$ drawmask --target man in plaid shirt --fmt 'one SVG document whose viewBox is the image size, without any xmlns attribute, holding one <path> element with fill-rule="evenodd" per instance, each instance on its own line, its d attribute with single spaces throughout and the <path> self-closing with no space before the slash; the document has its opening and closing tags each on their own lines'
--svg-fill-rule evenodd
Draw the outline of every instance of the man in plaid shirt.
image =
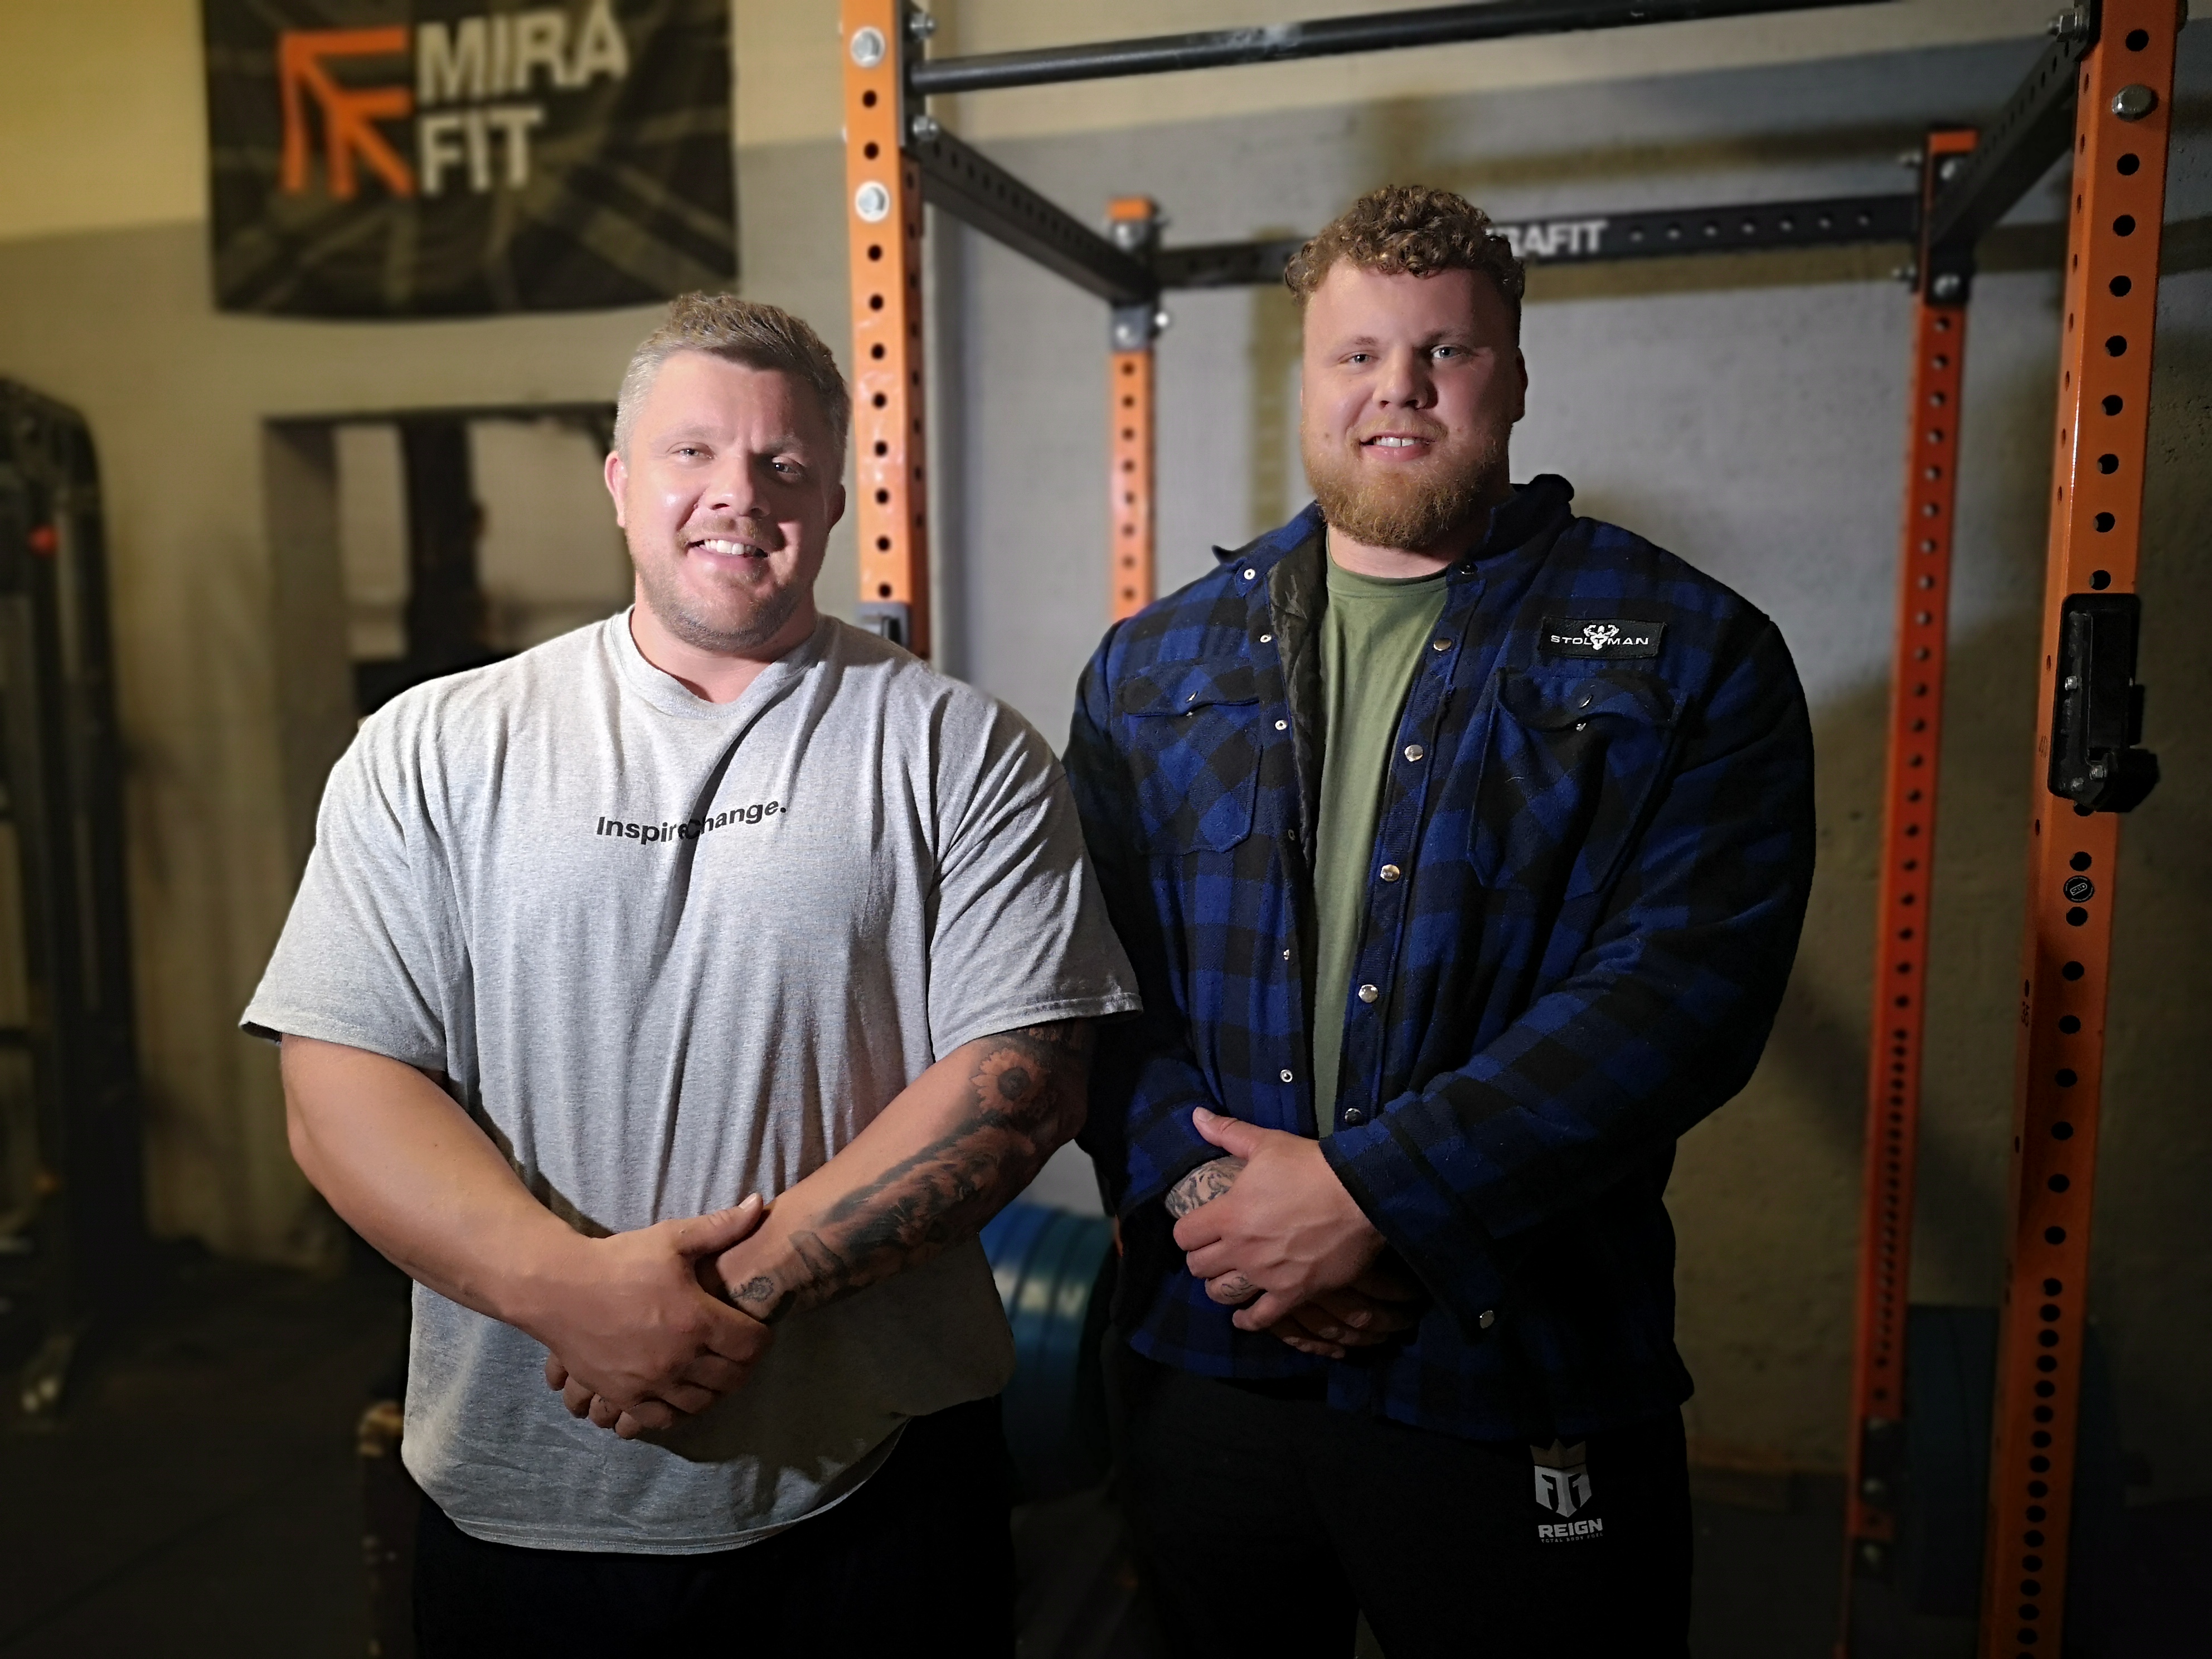
<svg viewBox="0 0 2212 1659">
<path fill-rule="evenodd" d="M 1450 193 L 1393 187 L 1366 196 L 1304 248 L 1285 276 L 1304 309 L 1301 442 L 1316 504 L 1109 634 L 1082 678 L 1066 760 L 1112 917 L 1139 972 L 1145 1015 L 1102 1035 L 1085 1133 L 1126 1249 L 1115 1317 L 1127 1336 L 1125 1494 L 1170 1638 L 1188 1653 L 1346 1656 L 1361 1610 L 1389 1655 L 1686 1654 L 1691 1545 L 1681 1406 L 1692 1383 L 1673 1343 L 1673 1232 L 1662 1200 L 1677 1138 L 1745 1085 L 1767 1036 L 1798 939 L 1813 864 L 1812 748 L 1802 691 L 1777 628 L 1737 594 L 1626 530 L 1574 515 L 1565 480 L 1510 483 L 1507 444 L 1528 385 L 1517 343 L 1522 269 L 1481 212 Z"/>
</svg>

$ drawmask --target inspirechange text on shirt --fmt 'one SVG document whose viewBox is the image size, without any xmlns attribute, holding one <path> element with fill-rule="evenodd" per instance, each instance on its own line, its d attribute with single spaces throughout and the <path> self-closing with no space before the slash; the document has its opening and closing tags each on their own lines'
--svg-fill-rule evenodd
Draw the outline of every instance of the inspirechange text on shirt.
<svg viewBox="0 0 2212 1659">
<path fill-rule="evenodd" d="M 598 819 L 595 835 L 635 840 L 642 843 L 694 839 L 705 833 L 732 825 L 757 823 L 786 810 L 782 804 L 773 800 L 732 809 L 710 817 L 670 823 L 641 823 L 603 817 Z"/>
</svg>

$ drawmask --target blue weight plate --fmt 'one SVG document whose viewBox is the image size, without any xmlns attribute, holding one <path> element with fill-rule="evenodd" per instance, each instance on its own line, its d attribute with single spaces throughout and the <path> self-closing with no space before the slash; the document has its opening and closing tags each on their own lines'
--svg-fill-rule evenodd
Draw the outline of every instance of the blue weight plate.
<svg viewBox="0 0 2212 1659">
<path fill-rule="evenodd" d="M 1047 1206 L 1016 1202 L 1003 1210 L 981 1229 L 981 1238 L 993 1271 L 994 1285 L 1010 1322 L 1012 1316 L 1017 1292 L 1036 1240 L 1057 1213 Z"/>
<path fill-rule="evenodd" d="M 1083 1352 L 1082 1340 L 1090 1304 L 1105 1258 L 1111 1247 L 1111 1224 L 1103 1218 L 1069 1217 L 1069 1245 L 1062 1259 L 1038 1356 L 1040 1373 L 1047 1381 L 1056 1403 L 1055 1418 L 1064 1425 L 1073 1406 L 1079 1371 L 1089 1357 Z"/>
<path fill-rule="evenodd" d="M 1037 1376 L 1057 1299 L 1063 1265 L 1071 1252 L 1079 1248 L 1080 1234 L 1067 1224 L 1076 1218 L 1057 1212 L 1042 1231 L 1028 1254 L 1011 1315 L 1018 1374 L 1029 1379 Z"/>
<path fill-rule="evenodd" d="M 1049 1367 L 1049 1340 L 1064 1276 L 1073 1257 L 1080 1257 L 1085 1242 L 1080 1218 L 1056 1212 L 1032 1247 L 1016 1297 L 1012 1321 L 1016 1350 L 1016 1375 L 1004 1395 L 1008 1439 L 1018 1463 L 1031 1475 L 1045 1468 L 1065 1433 L 1069 1387 Z"/>
</svg>

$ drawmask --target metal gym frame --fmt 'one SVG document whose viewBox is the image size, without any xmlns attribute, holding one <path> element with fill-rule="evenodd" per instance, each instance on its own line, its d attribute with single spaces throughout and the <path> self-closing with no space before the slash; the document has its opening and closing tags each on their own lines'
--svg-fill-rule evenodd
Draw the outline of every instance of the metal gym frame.
<svg viewBox="0 0 2212 1659">
<path fill-rule="evenodd" d="M 13 862 L 20 943 L 0 940 L 0 951 L 20 951 L 25 1024 L 0 1029 L 0 1047 L 27 1056 L 27 1097 L 0 1101 L 0 1133 L 32 1159 L 27 1193 L 0 1193 L 0 1340 L 17 1346 L 10 1316 L 29 1328 L 33 1346 L 18 1376 L 15 1407 L 23 1423 L 49 1422 L 60 1409 L 82 1346 L 104 1317 L 129 1301 L 143 1273 L 144 1231 L 139 1093 L 125 881 L 122 742 L 117 720 L 100 476 L 89 431 L 77 412 L 13 381 L 0 380 L 0 821 Z M 27 1138 L 5 1119 L 27 1107 L 32 1122 Z"/>
<path fill-rule="evenodd" d="M 1850 1630 L 1854 1604 L 1893 1575 L 1904 1468 L 1905 1346 L 1934 835 L 1964 356 L 1977 242 L 2072 148 L 2061 385 L 2046 584 L 2006 1281 L 2000 1332 L 1980 1624 L 1982 1659 L 2037 1659 L 2062 1643 L 2118 821 L 2156 782 L 2156 762 L 2142 750 L 2136 579 L 2175 43 L 2185 15 L 2172 0 L 2094 0 L 2052 20 L 2051 45 L 1987 127 L 1930 132 L 1915 192 L 1541 219 L 1500 227 L 1531 263 L 1568 263 L 1873 242 L 1914 242 L 1912 355 L 1869 1085 L 1840 1655 L 1865 1650 Z M 1164 291 L 1277 282 L 1298 240 L 1163 247 L 1158 210 L 1148 198 L 1115 199 L 1102 235 L 946 131 L 925 107 L 930 95 L 1522 35 L 1796 9 L 1851 0 L 1513 0 L 1058 49 L 930 60 L 931 17 L 905 0 L 842 0 L 848 227 L 854 314 L 861 615 L 866 623 L 926 656 L 930 639 L 921 269 L 924 204 L 937 205 L 1109 303 L 1109 614 L 1129 616 L 1154 598 L 1153 351 Z"/>
<path fill-rule="evenodd" d="M 1844 1655 L 1862 1595 L 1893 1572 L 1904 1456 L 1905 1350 L 1945 643 L 1963 365 L 1975 241 L 2060 157 L 2072 153 L 2059 391 L 2045 596 L 2004 1288 L 2001 1304 L 1979 1617 L 1981 1659 L 2033 1659 L 2063 1644 L 2082 1375 L 2087 1267 L 2119 814 L 2138 804 L 2157 781 L 2156 761 L 2139 748 L 2143 695 L 2135 678 L 2140 601 L 2135 596 L 2176 39 L 2185 16 L 2170 0 L 2108 0 L 2055 19 L 2052 43 L 1985 133 L 1936 132 L 1927 148 L 1918 262 L 1872 1016 L 1846 1527 Z"/>
</svg>

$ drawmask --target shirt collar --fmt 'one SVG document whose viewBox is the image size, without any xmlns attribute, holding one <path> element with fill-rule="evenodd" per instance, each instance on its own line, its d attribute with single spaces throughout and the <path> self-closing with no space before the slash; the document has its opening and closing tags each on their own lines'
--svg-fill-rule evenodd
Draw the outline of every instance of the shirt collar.
<svg viewBox="0 0 2212 1659">
<path fill-rule="evenodd" d="M 1483 534 L 1453 572 L 1455 576 L 1473 574 L 1480 564 L 1514 553 L 1570 517 L 1574 486 L 1559 474 L 1544 473 L 1516 488 L 1512 496 L 1492 510 Z M 1322 532 L 1324 526 L 1318 502 L 1311 502 L 1284 525 L 1237 549 L 1213 548 L 1217 558 L 1225 563 L 1238 561 L 1264 568 L 1283 558 Z"/>
<path fill-rule="evenodd" d="M 639 649 L 629 626 L 632 606 L 605 621 L 601 639 L 625 685 L 661 712 L 688 719 L 723 722 L 749 717 L 781 696 L 782 691 L 824 655 L 838 623 L 831 617 L 823 616 L 807 639 L 767 665 L 738 698 L 719 704 L 697 696 L 679 681 L 649 662 Z"/>
</svg>

